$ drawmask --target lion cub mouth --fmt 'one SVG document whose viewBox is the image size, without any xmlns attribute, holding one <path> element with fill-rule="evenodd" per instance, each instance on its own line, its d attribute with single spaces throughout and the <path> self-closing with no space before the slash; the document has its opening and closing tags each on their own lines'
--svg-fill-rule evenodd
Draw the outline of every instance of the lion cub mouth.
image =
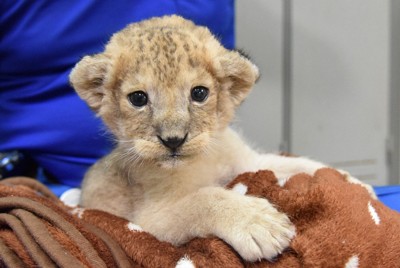
<svg viewBox="0 0 400 268">
<path fill-rule="evenodd" d="M 184 161 L 189 159 L 194 155 L 186 153 L 185 153 L 181 151 L 171 151 L 163 156 L 162 159 L 164 161 L 176 161 L 174 162 L 180 161 Z"/>
<path fill-rule="evenodd" d="M 175 153 L 170 153 L 161 157 L 158 162 L 160 166 L 169 169 L 171 169 L 179 167 L 185 165 L 190 158 L 191 160 L 191 156 L 189 155 L 182 154 L 178 152 L 173 152 Z"/>
<path fill-rule="evenodd" d="M 176 158 L 184 157 L 185 156 L 177 152 L 174 152 L 170 154 L 169 157 Z"/>
</svg>

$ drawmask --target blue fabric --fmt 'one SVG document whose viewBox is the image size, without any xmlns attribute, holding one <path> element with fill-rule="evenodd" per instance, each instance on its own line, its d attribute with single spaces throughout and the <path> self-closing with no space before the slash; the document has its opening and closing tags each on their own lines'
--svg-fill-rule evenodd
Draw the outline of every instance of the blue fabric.
<svg viewBox="0 0 400 268">
<path fill-rule="evenodd" d="M 392 186 L 384 186 L 374 187 L 374 189 L 380 201 L 381 201 L 387 206 L 391 208 L 400 212 L 400 185 L 396 185 Z"/>
<path fill-rule="evenodd" d="M 68 76 L 72 67 L 82 56 L 102 51 L 105 44 L 113 33 L 123 28 L 126 24 L 151 17 L 169 14 L 178 14 L 194 21 L 198 24 L 208 26 L 214 34 L 220 37 L 223 44 L 229 48 L 234 48 L 234 0 L 112 0 L 34 0 L 2 0 L 0 6 L 0 151 L 21 150 L 28 154 L 51 175 L 55 177 L 61 184 L 78 187 L 86 169 L 100 157 L 109 152 L 112 146 L 112 140 L 99 120 L 78 97 L 68 83 Z"/>
</svg>

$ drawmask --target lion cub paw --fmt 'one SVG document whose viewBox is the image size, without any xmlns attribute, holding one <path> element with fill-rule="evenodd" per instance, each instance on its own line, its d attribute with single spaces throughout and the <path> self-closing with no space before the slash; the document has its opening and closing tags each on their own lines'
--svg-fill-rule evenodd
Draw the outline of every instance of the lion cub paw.
<svg viewBox="0 0 400 268">
<path fill-rule="evenodd" d="M 254 197 L 245 196 L 247 200 L 243 206 L 234 211 L 236 215 L 230 215 L 230 219 L 226 221 L 229 225 L 224 227 L 225 233 L 219 236 L 232 246 L 239 254 L 242 258 L 248 261 L 255 261 L 263 259 L 271 260 L 288 247 L 292 239 L 295 235 L 295 228 L 286 215 L 276 210 L 267 200 Z"/>
</svg>

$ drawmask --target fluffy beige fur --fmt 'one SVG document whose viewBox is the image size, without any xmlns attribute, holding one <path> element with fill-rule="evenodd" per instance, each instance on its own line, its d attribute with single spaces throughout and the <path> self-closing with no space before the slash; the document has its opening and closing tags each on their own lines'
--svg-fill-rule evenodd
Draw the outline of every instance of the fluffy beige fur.
<svg viewBox="0 0 400 268">
<path fill-rule="evenodd" d="M 286 248 L 295 234 L 295 230 L 288 217 L 264 199 L 242 195 L 233 191 L 224 189 L 224 185 L 243 172 L 269 168 L 283 181 L 291 175 L 300 172 L 312 173 L 325 165 L 303 158 L 290 158 L 269 154 L 261 155 L 253 150 L 228 126 L 234 115 L 235 109 L 246 97 L 259 75 L 257 67 L 237 52 L 224 49 L 206 27 L 196 26 L 191 22 L 177 16 L 167 16 L 129 25 L 111 38 L 103 53 L 84 57 L 71 72 L 70 81 L 80 96 L 103 119 L 118 141 L 116 148 L 92 167 L 85 176 L 81 204 L 86 207 L 101 209 L 126 218 L 140 226 L 160 239 L 178 245 L 196 237 L 215 235 L 226 241 L 246 260 L 253 261 L 263 258 L 272 259 Z M 128 95 L 136 91 L 144 91 L 149 101 L 143 106 L 134 106 L 129 100 Z M 191 90 L 197 86 L 209 88 L 209 95 L 203 102 L 191 99 Z M 182 140 L 183 144 L 174 149 L 169 148 L 162 141 L 174 138 Z"/>
</svg>

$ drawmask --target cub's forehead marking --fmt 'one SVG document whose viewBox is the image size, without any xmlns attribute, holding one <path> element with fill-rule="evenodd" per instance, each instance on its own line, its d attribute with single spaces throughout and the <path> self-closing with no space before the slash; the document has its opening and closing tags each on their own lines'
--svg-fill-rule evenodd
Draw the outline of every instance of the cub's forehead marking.
<svg viewBox="0 0 400 268">
<path fill-rule="evenodd" d="M 131 42 L 123 44 L 128 46 L 128 50 L 134 51 L 134 54 L 129 54 L 133 57 L 132 62 L 131 71 L 135 73 L 146 75 L 151 74 L 154 79 L 162 83 L 172 83 L 179 75 L 183 71 L 189 68 L 193 69 L 200 65 L 199 59 L 195 58 L 198 56 L 194 51 L 198 46 L 195 39 L 188 33 L 184 33 L 177 28 L 161 27 L 162 28 L 139 29 L 130 35 Z"/>
</svg>

